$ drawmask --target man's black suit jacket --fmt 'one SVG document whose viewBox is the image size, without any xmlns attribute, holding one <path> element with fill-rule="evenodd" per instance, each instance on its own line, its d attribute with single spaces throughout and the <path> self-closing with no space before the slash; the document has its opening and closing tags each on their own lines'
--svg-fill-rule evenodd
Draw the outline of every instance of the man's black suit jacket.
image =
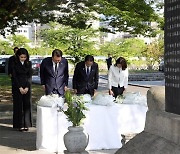
<svg viewBox="0 0 180 154">
<path fill-rule="evenodd" d="M 64 87 L 67 86 L 68 86 L 68 80 L 69 76 L 68 71 L 68 63 L 66 59 L 64 58 L 62 58 L 57 69 L 57 73 L 54 72 L 53 64 L 52 59 L 52 57 L 46 57 L 42 62 L 40 66 L 40 73 L 41 85 L 45 85 L 45 91 L 46 95 L 51 94 L 53 90 L 53 89 L 57 89 L 60 95 L 64 95 Z"/>
<path fill-rule="evenodd" d="M 16 56 L 14 55 L 10 57 L 8 63 L 8 75 L 12 75 L 13 71 L 13 68 L 15 64 L 16 58 Z"/>
<path fill-rule="evenodd" d="M 91 69 L 89 77 L 86 75 L 85 62 L 83 61 L 81 62 L 80 62 L 76 65 L 73 77 L 73 89 L 77 89 L 77 93 L 80 94 L 85 94 L 85 91 L 88 90 L 89 90 L 91 95 L 94 95 L 94 89 L 97 89 L 98 87 L 99 75 L 99 71 L 98 64 L 94 62 L 92 66 L 91 65 Z"/>
</svg>

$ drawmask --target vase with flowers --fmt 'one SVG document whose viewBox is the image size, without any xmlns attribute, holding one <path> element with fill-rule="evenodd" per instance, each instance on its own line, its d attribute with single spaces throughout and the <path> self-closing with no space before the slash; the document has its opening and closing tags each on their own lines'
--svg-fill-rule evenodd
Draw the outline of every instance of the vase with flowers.
<svg viewBox="0 0 180 154">
<path fill-rule="evenodd" d="M 70 91 L 66 91 L 65 94 L 65 102 L 64 106 L 66 106 L 66 109 L 62 110 L 66 116 L 68 121 L 72 122 L 72 126 L 68 127 L 68 131 L 69 130 L 64 136 L 64 143 L 66 148 L 69 153 L 80 153 L 84 151 L 88 144 L 89 138 L 89 136 L 85 133 L 82 131 L 84 130 L 82 126 L 81 127 L 82 121 L 85 117 L 86 118 L 84 111 L 88 110 L 85 106 L 83 100 L 81 96 L 78 96 L 74 94 Z"/>
</svg>

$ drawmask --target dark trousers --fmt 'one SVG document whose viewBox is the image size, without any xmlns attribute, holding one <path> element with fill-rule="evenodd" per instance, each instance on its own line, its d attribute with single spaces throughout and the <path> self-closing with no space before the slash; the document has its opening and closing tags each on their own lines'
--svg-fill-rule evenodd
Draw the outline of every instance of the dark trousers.
<svg viewBox="0 0 180 154">
<path fill-rule="evenodd" d="M 11 78 L 11 84 L 12 88 L 11 86 L 12 90 L 12 96 L 13 98 L 13 94 L 15 91 L 15 82 L 13 78 Z"/>
<path fill-rule="evenodd" d="M 87 88 L 83 90 L 82 89 L 80 90 L 76 89 L 78 90 L 77 93 L 78 95 L 85 94 L 91 94 L 89 95 L 94 96 L 94 89 L 87 89 Z"/>
<path fill-rule="evenodd" d="M 118 95 L 122 95 L 124 91 L 124 87 L 118 87 L 120 86 L 116 87 L 112 87 L 112 91 L 113 91 L 115 99 Z"/>
<path fill-rule="evenodd" d="M 94 89 L 86 89 L 84 93 L 85 94 L 91 94 L 89 95 L 94 96 Z"/>
<path fill-rule="evenodd" d="M 13 95 L 14 95 L 13 102 L 13 128 L 31 127 L 32 127 L 32 123 L 31 106 L 31 91 L 30 87 L 28 92 L 27 93 L 27 94 L 22 95 L 19 90 L 19 88 L 17 88 Z"/>
</svg>

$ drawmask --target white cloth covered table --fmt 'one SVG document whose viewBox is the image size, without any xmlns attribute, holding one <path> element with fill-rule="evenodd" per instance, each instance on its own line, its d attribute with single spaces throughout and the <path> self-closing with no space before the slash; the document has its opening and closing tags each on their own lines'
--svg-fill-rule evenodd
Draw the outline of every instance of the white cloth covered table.
<svg viewBox="0 0 180 154">
<path fill-rule="evenodd" d="M 89 143 L 86 150 L 109 149 L 113 149 L 122 147 L 121 140 L 121 134 L 128 133 L 139 133 L 144 130 L 146 113 L 147 111 L 147 107 L 136 104 L 116 104 L 112 106 L 104 106 L 89 104 L 87 104 L 89 111 L 86 112 L 86 118 L 83 125 L 85 132 L 89 134 Z M 36 145 L 37 149 L 45 149 L 52 152 L 61 152 L 66 149 L 64 145 L 63 138 L 64 134 L 68 131 L 67 127 L 71 124 L 66 120 L 66 116 L 61 112 L 57 112 L 56 108 L 43 107 L 39 106 L 37 108 L 37 134 Z"/>
</svg>

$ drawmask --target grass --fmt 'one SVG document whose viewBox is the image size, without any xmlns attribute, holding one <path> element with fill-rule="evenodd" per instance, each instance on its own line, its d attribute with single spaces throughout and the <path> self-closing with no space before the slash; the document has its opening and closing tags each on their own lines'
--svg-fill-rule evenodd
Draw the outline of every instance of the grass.
<svg viewBox="0 0 180 154">
<path fill-rule="evenodd" d="M 42 86 L 41 85 L 33 84 L 32 85 L 32 103 L 36 103 L 41 97 L 42 96 L 45 94 L 43 88 L 42 90 Z"/>
<path fill-rule="evenodd" d="M 11 81 L 9 77 L 5 74 L 0 74 L 0 93 L 1 91 L 0 96 L 0 103 L 12 103 L 11 85 Z M 44 96 L 44 92 L 41 85 L 33 84 L 32 85 L 32 103 L 36 103 L 40 98 L 43 94 Z"/>
<path fill-rule="evenodd" d="M 4 74 L 0 74 L 0 85 L 2 89 L 2 87 L 6 88 L 10 88 L 11 86 L 11 81 L 9 76 L 8 78 L 8 76 Z"/>
</svg>

